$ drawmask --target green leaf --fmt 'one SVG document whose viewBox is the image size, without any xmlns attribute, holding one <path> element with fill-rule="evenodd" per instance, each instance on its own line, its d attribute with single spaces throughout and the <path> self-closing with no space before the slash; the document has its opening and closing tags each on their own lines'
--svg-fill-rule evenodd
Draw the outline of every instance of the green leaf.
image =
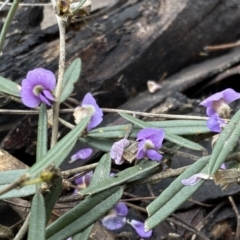
<svg viewBox="0 0 240 240">
<path fill-rule="evenodd" d="M 41 240 L 45 240 L 45 233 L 46 219 L 45 204 L 44 199 L 41 193 L 36 193 L 34 197 L 33 198 L 31 207 L 30 220 L 28 234 L 28 239 L 30 240 L 34 239 Z"/>
<path fill-rule="evenodd" d="M 209 163 L 209 174 L 212 175 L 216 172 L 227 157 L 232 151 L 236 145 L 239 140 L 240 134 L 240 110 L 238 110 L 238 112 L 234 115 L 230 121 L 220 134 L 215 145 L 214 146 L 211 157 Z"/>
<path fill-rule="evenodd" d="M 202 180 L 197 184 L 193 186 L 184 186 L 181 182 L 181 180 L 186 179 L 190 177 L 195 174 L 202 172 L 203 173 L 207 173 L 207 164 L 211 156 L 207 156 L 200 159 L 193 164 L 170 184 L 154 201 L 147 206 L 147 210 L 149 215 L 149 217 L 146 222 L 147 229 L 149 230 L 153 228 L 166 218 L 180 206 L 184 202 L 205 182 Z"/>
<path fill-rule="evenodd" d="M 75 84 L 78 80 L 80 76 L 81 70 L 81 60 L 80 58 L 76 58 L 71 64 L 68 68 L 64 74 L 63 84 L 63 88 L 61 96 L 60 101 L 61 102 L 65 101 L 70 95 L 73 92 L 74 88 L 74 82 Z"/>
<path fill-rule="evenodd" d="M 19 178 L 25 173 L 27 172 L 27 169 L 21 169 L 17 170 L 12 170 L 8 171 L 0 172 L 0 185 L 10 184 Z"/>
<path fill-rule="evenodd" d="M 165 131 L 165 139 L 166 139 L 183 147 L 194 150 L 203 151 L 204 149 L 202 146 L 196 143 L 186 139 L 174 134 L 167 131 Z M 123 113 L 119 113 L 122 117 L 131 122 L 135 124 L 140 127 L 145 128 L 149 128 L 154 127 L 154 126 L 139 119 L 133 117 L 127 114 Z"/>
<path fill-rule="evenodd" d="M 26 186 L 19 189 L 13 189 L 10 191 L 0 196 L 0 199 L 14 198 L 19 197 L 23 197 L 35 194 L 36 190 L 36 186 L 34 185 L 29 185 L 31 186 Z M 2 185 L 0 186 L 0 190 L 1 190 L 7 187 L 8 183 L 7 185 Z"/>
<path fill-rule="evenodd" d="M 198 126 L 194 127 L 190 126 L 188 127 L 163 127 L 164 131 L 165 131 L 178 135 L 194 135 L 212 132 L 205 126 Z M 128 131 L 126 130 L 119 130 L 105 131 L 104 127 L 102 128 L 98 128 L 99 132 L 93 131 L 95 132 L 90 131 L 87 135 L 88 137 L 97 138 L 112 138 L 117 139 L 117 138 L 121 139 L 125 137 L 125 136 Z M 142 128 L 138 128 L 134 127 L 133 130 L 130 135 L 130 138 L 136 138 L 138 133 L 141 129 Z M 158 126 L 153 126 L 156 127 Z"/>
<path fill-rule="evenodd" d="M 87 126 L 91 117 L 89 116 L 87 117 L 86 117 L 65 136 L 52 148 L 45 154 L 41 161 L 38 162 L 33 165 L 28 171 L 29 174 L 33 176 L 39 173 L 52 163 L 54 163 L 58 167 L 64 160 L 71 150 L 75 143 L 77 139 L 81 134 Z"/>
<path fill-rule="evenodd" d="M 88 240 L 89 238 L 89 236 L 91 232 L 94 225 L 93 223 L 92 225 L 91 225 L 84 230 L 80 233 L 76 234 L 73 238 L 73 240 Z"/>
<path fill-rule="evenodd" d="M 123 193 L 123 189 L 116 187 L 118 188 L 112 188 L 93 196 L 90 196 L 80 203 L 78 205 L 62 216 L 49 226 L 46 233 L 47 239 L 52 240 L 64 240 L 82 231 L 97 221 L 101 217 L 107 213 L 120 199 Z"/>
<path fill-rule="evenodd" d="M 108 178 L 110 176 L 111 166 L 111 158 L 109 153 L 105 154 L 104 154 L 100 160 L 96 168 L 95 169 L 94 174 L 91 180 L 89 187 L 91 187 L 95 185 L 98 185 L 99 183 L 100 182 L 106 178 Z"/>
<path fill-rule="evenodd" d="M 37 162 L 41 160 L 46 153 L 47 151 L 47 138 L 48 140 L 47 131 L 47 111 L 46 104 L 44 104 L 42 103 L 39 109 L 38 129 L 37 138 L 37 143 L 36 160 Z"/>
<path fill-rule="evenodd" d="M 4 93 L 18 97 L 20 97 L 20 92 L 21 86 L 20 86 L 16 83 L 10 80 L 0 76 L 0 91 Z"/>
<path fill-rule="evenodd" d="M 134 180 L 138 180 L 143 173 L 145 177 L 149 172 L 151 175 L 159 164 L 158 162 L 154 161 L 141 161 L 138 165 L 128 168 L 116 174 L 112 177 L 105 178 L 100 182 L 96 185 L 96 184 L 80 191 L 79 194 L 83 196 L 86 195 L 92 195 L 107 189 L 111 187 L 117 186 L 125 183 L 134 179 Z"/>
<path fill-rule="evenodd" d="M 116 140 L 102 139 L 98 139 L 87 137 L 85 138 L 79 138 L 80 141 L 86 143 L 90 146 L 94 147 L 100 150 L 105 152 L 109 152 L 110 151 L 112 146 L 115 141 Z"/>
<path fill-rule="evenodd" d="M 44 197 L 46 209 L 46 223 L 47 223 L 51 215 L 53 209 L 58 199 L 62 192 L 62 178 L 59 177 L 54 181 L 53 186 L 52 186 Z"/>
</svg>

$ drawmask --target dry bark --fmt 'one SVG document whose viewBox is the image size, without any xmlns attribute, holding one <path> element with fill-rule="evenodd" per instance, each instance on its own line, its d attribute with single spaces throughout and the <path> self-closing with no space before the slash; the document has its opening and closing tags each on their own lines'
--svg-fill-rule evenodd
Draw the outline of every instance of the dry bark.
<svg viewBox="0 0 240 240">
<path fill-rule="evenodd" d="M 101 106 L 117 106 L 146 87 L 146 80 L 158 80 L 165 72 L 169 75 L 192 63 L 206 59 L 199 55 L 205 45 L 235 41 L 240 32 L 239 26 L 240 18 L 239 11 L 240 3 L 236 0 L 221 1 L 217 0 L 201 0 L 197 1 L 187 0 L 139 0 L 137 1 L 119 1 L 117 6 L 107 13 L 88 21 L 88 28 L 78 24 L 70 26 L 67 36 L 67 62 L 71 62 L 75 57 L 81 57 L 83 62 L 81 79 L 76 85 L 76 98 L 80 100 L 85 93 L 89 91 L 99 94 L 98 99 Z M 32 28 L 28 34 L 20 34 L 17 42 L 6 48 L 1 59 L 0 74 L 16 81 L 22 79 L 30 69 L 41 66 L 57 72 L 59 47 L 57 28 L 55 26 L 46 30 L 42 31 L 37 27 Z M 29 17 L 26 12 L 25 21 Z"/>
</svg>

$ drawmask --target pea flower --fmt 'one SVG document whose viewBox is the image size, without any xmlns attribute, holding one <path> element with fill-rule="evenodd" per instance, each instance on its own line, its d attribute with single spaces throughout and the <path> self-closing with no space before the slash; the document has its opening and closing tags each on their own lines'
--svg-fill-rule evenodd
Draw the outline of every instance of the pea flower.
<svg viewBox="0 0 240 240">
<path fill-rule="evenodd" d="M 192 186 L 198 183 L 199 182 L 201 181 L 199 180 L 206 179 L 210 179 L 210 176 L 206 174 L 202 173 L 197 173 L 199 174 L 195 174 L 192 176 L 190 178 L 181 180 L 182 184 L 186 186 Z"/>
<path fill-rule="evenodd" d="M 127 222 L 136 230 L 136 231 L 140 237 L 144 238 L 148 238 L 151 237 L 153 231 L 151 230 L 150 230 L 147 232 L 144 231 L 144 223 L 133 219 L 133 220 Z"/>
<path fill-rule="evenodd" d="M 230 107 L 227 105 L 234 101 L 240 98 L 240 93 L 235 92 L 233 89 L 228 88 L 221 92 L 216 93 L 206 99 L 199 104 L 205 107 L 206 107 L 206 112 L 207 116 L 211 116 L 215 113 L 218 113 L 220 117 L 227 118 L 229 117 L 230 113 Z"/>
<path fill-rule="evenodd" d="M 93 172 L 91 172 L 93 171 L 89 172 L 86 174 L 76 179 L 75 182 L 78 186 L 78 189 L 84 189 L 88 187 L 90 183 L 93 176 Z M 75 195 L 78 191 L 79 190 L 75 189 L 74 193 Z"/>
<path fill-rule="evenodd" d="M 146 129 L 142 129 L 137 135 L 137 141 L 139 141 L 138 147 L 137 158 L 137 159 L 141 159 L 145 157 L 146 157 L 152 160 L 159 161 L 161 160 L 162 156 L 158 151 L 161 148 L 162 144 L 165 134 L 163 130 L 162 129 L 150 128 L 144 128 Z"/>
<path fill-rule="evenodd" d="M 91 155 L 93 151 L 91 148 L 84 148 L 86 149 L 82 149 L 73 155 L 72 154 L 71 159 L 70 163 L 71 163 L 79 159 L 86 159 L 91 156 Z"/>
<path fill-rule="evenodd" d="M 125 225 L 126 221 L 126 217 L 128 213 L 128 209 L 125 203 L 121 202 L 118 202 L 111 210 L 108 215 L 107 215 L 102 219 L 102 223 L 107 229 L 112 230 L 116 230 L 121 228 Z"/>
<path fill-rule="evenodd" d="M 82 104 L 76 108 L 74 112 L 75 122 L 77 124 L 85 117 L 91 115 L 91 118 L 87 128 L 88 131 L 95 127 L 101 123 L 103 118 L 103 113 L 101 109 L 100 109 L 91 93 L 87 93 L 83 99 Z"/>
<path fill-rule="evenodd" d="M 54 97 L 51 91 L 55 88 L 56 84 L 56 80 L 55 76 L 51 71 L 41 68 L 36 68 L 36 69 L 29 71 L 26 78 L 27 79 L 23 79 L 22 84 L 22 88 L 20 92 L 21 99 L 24 105 L 25 105 L 31 108 L 35 108 L 36 107 L 42 102 L 50 106 L 52 105 L 52 101 L 54 101 Z"/>
<path fill-rule="evenodd" d="M 214 113 L 212 116 L 211 115 L 207 121 L 207 127 L 213 132 L 218 132 L 218 133 L 222 131 L 222 127 L 223 128 L 225 127 L 227 123 L 221 118 L 219 116 L 217 113 Z"/>
<path fill-rule="evenodd" d="M 130 142 L 128 141 L 130 140 L 128 140 L 124 138 L 125 139 L 121 139 L 121 140 L 114 143 L 111 148 L 110 153 L 111 158 L 115 161 L 115 164 L 120 165 L 125 161 L 122 158 L 124 150 L 124 148 L 128 146 Z"/>
</svg>

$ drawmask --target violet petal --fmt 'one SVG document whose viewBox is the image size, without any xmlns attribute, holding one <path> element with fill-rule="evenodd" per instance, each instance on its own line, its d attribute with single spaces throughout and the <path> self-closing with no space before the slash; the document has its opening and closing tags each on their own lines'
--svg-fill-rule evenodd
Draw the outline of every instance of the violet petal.
<svg viewBox="0 0 240 240">
<path fill-rule="evenodd" d="M 80 159 L 84 160 L 91 156 L 91 155 L 93 151 L 91 148 L 84 148 L 86 149 L 82 149 L 78 151 L 78 152 L 71 156 L 71 161 L 69 162 L 72 162 L 76 160 Z"/>
<path fill-rule="evenodd" d="M 125 139 L 121 139 L 121 140 L 114 143 L 111 148 L 110 153 L 111 158 L 115 161 L 115 164 L 120 165 L 123 163 L 122 154 L 123 156 L 124 148 L 129 145 L 129 140 Z"/>
<path fill-rule="evenodd" d="M 223 128 L 226 124 L 225 122 L 222 118 L 221 119 L 217 113 L 214 113 L 212 116 L 211 115 L 207 121 L 207 127 L 213 132 L 221 132 L 222 130 L 222 126 Z"/>
<path fill-rule="evenodd" d="M 119 203 L 115 204 L 114 208 L 119 216 L 127 216 L 128 212 L 128 208 L 124 202 L 117 202 Z"/>
<path fill-rule="evenodd" d="M 151 237 L 153 231 L 151 230 L 147 232 L 144 231 L 144 223 L 136 220 L 131 220 L 129 223 L 136 231 L 140 237 L 144 238 L 148 238 Z"/>
<path fill-rule="evenodd" d="M 146 152 L 146 156 L 150 159 L 154 161 L 160 161 L 162 159 L 162 155 L 155 150 L 147 150 Z"/>
<path fill-rule="evenodd" d="M 195 174 L 190 177 L 191 178 L 181 180 L 182 184 L 186 186 L 192 186 L 198 183 L 199 182 L 201 181 L 199 180 L 205 179 L 209 179 L 209 175 L 202 173 L 197 173 L 199 174 Z"/>
<path fill-rule="evenodd" d="M 110 230 L 116 230 L 121 228 L 125 225 L 126 221 L 126 218 L 112 213 L 113 214 L 110 214 L 106 216 L 102 219 L 102 222 L 103 226 Z"/>
<path fill-rule="evenodd" d="M 102 121 L 103 117 L 103 113 L 102 111 L 97 104 L 95 99 L 94 98 L 91 93 L 87 93 L 84 98 L 82 102 L 82 107 L 86 107 L 86 109 L 89 105 L 93 106 L 94 110 L 93 116 L 92 116 L 88 125 L 87 130 L 89 131 L 93 128 L 100 124 Z"/>
</svg>

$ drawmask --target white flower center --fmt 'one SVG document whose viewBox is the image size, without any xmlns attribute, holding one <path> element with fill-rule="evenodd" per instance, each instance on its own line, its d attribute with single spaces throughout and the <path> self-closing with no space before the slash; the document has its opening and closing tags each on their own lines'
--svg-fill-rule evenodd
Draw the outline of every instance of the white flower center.
<svg viewBox="0 0 240 240">
<path fill-rule="evenodd" d="M 44 86 L 38 85 L 33 88 L 33 92 L 35 96 L 39 96 L 44 88 L 42 87 Z"/>
<path fill-rule="evenodd" d="M 145 140 L 144 147 L 144 149 L 145 151 L 149 149 L 154 149 L 154 145 L 151 140 Z"/>
</svg>

